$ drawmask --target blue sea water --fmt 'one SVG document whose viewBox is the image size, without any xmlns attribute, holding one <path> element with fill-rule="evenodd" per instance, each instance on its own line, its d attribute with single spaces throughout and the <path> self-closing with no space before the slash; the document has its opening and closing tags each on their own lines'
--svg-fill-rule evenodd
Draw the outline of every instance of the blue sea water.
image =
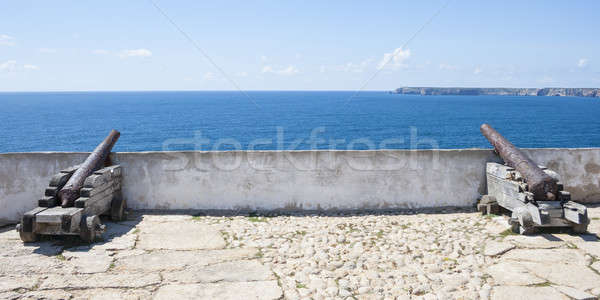
<svg viewBox="0 0 600 300">
<path fill-rule="evenodd" d="M 203 92 L 88 92 L 0 93 L 0 152 L 61 151 L 91 151 L 114 128 L 121 132 L 121 137 L 113 151 L 268 149 L 367 149 L 382 148 L 399 149 L 422 148 L 490 148 L 489 144 L 479 132 L 479 126 L 484 122 L 489 123 L 519 147 L 600 147 L 600 100 L 591 98 L 565 97 L 459 96 L 425 96 L 395 95 L 384 92 L 362 92 L 352 99 L 354 92 L 282 92 Z"/>
</svg>

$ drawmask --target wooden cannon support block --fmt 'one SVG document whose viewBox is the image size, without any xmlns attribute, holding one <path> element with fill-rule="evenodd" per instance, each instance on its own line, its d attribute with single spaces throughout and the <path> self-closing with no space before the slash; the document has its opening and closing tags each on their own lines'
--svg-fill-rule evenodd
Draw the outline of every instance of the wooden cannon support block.
<svg viewBox="0 0 600 300">
<path fill-rule="evenodd" d="M 559 174 L 542 166 L 539 166 L 488 124 L 482 124 L 480 128 L 482 133 L 494 147 L 494 151 L 501 157 L 505 164 L 487 163 L 486 167 L 487 187 L 487 195 L 483 195 L 477 206 L 478 210 L 485 214 L 497 212 L 502 208 L 512 211 L 509 223 L 513 232 L 523 234 L 529 234 L 535 232 L 538 227 L 571 227 L 574 232 L 579 233 L 586 232 L 589 222 L 586 207 L 578 203 L 571 201 L 570 193 L 563 190 L 564 186 L 560 181 Z"/>
<path fill-rule="evenodd" d="M 477 206 L 478 210 L 484 214 L 497 214 L 503 208 L 511 212 L 511 217 L 509 221 L 511 228 L 515 233 L 530 234 L 543 227 L 570 227 L 575 233 L 582 233 L 587 231 L 589 220 L 586 207 L 571 200 L 570 193 L 561 189 L 563 185 L 557 181 L 557 200 L 536 201 L 532 193 L 527 191 L 528 183 L 518 171 L 511 167 L 496 163 L 487 163 L 486 167 L 487 187 L 487 195 L 483 195 Z M 548 174 L 555 174 L 552 170 L 539 166 L 542 171 Z"/>
<path fill-rule="evenodd" d="M 125 201 L 122 196 L 121 187 L 122 176 L 121 165 L 113 165 L 96 171 L 86 178 L 83 186 L 80 190 L 80 196 L 74 203 L 74 207 L 60 207 L 58 200 L 57 193 L 66 183 L 77 169 L 78 165 L 64 170 L 52 177 L 42 199 L 38 200 L 38 207 L 24 214 L 21 222 L 17 227 L 23 242 L 31 242 L 36 241 L 39 235 L 79 235 L 84 241 L 92 242 L 96 236 L 104 231 L 105 227 L 100 222 L 99 215 L 110 215 L 113 221 L 121 221 L 125 219 Z"/>
<path fill-rule="evenodd" d="M 43 198 L 38 200 L 38 207 L 53 207 L 58 205 L 57 194 L 58 192 L 66 183 L 77 169 L 80 165 L 77 165 L 60 171 L 60 173 L 54 175 L 51 179 L 49 185 L 46 189 Z"/>
</svg>

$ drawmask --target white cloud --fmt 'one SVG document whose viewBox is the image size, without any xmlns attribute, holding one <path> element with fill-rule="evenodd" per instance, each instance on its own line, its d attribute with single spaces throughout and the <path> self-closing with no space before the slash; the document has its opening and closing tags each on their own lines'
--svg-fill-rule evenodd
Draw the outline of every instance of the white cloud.
<svg viewBox="0 0 600 300">
<path fill-rule="evenodd" d="M 346 72 L 353 73 L 361 73 L 365 71 L 373 62 L 375 58 L 368 58 L 359 63 L 352 62 L 348 62 L 344 64 L 338 65 L 328 65 L 330 66 L 322 65 L 319 66 L 319 72 L 324 73 L 328 71 Z"/>
<path fill-rule="evenodd" d="M 14 38 L 8 35 L 2 34 L 0 34 L 0 46 L 13 46 L 17 43 L 14 42 Z"/>
<path fill-rule="evenodd" d="M 107 50 L 101 49 L 97 49 L 92 51 L 92 54 L 99 55 L 104 55 L 109 54 L 109 51 Z"/>
<path fill-rule="evenodd" d="M 2 63 L 0 63 L 0 72 L 5 72 L 24 71 L 22 70 L 28 71 L 32 71 L 39 70 L 39 66 L 31 64 L 18 65 L 16 60 L 9 60 Z"/>
<path fill-rule="evenodd" d="M 587 58 L 581 58 L 580 60 L 579 58 L 577 65 L 579 68 L 583 68 L 587 66 L 589 61 Z"/>
<path fill-rule="evenodd" d="M 266 62 L 268 60 L 267 56 L 264 56 L 264 55 L 260 57 L 260 59 L 262 62 Z"/>
<path fill-rule="evenodd" d="M 377 66 L 377 69 L 381 69 L 387 66 L 393 69 L 397 69 L 406 66 L 402 63 L 409 58 L 411 54 L 410 49 L 403 50 L 402 48 L 396 48 L 393 52 L 384 54 L 382 59 Z"/>
<path fill-rule="evenodd" d="M 280 72 L 281 74 L 288 75 L 295 74 L 299 72 L 299 71 L 295 66 L 291 65 L 289 66 Z"/>
<path fill-rule="evenodd" d="M 458 69 L 458 66 L 454 65 L 452 65 L 443 63 L 439 65 L 439 69 L 442 70 L 454 71 Z"/>
<path fill-rule="evenodd" d="M 41 53 L 46 53 L 50 54 L 52 53 L 56 53 L 57 51 L 56 49 L 48 48 L 41 48 L 37 50 Z"/>
<path fill-rule="evenodd" d="M 141 48 L 142 49 L 136 49 L 126 50 L 120 51 L 122 52 L 118 55 L 122 58 L 133 57 L 148 57 L 152 56 L 152 52 L 150 50 Z"/>
<path fill-rule="evenodd" d="M 39 67 L 36 65 L 29 64 L 25 64 L 24 66 L 23 64 L 23 68 L 27 70 L 39 70 Z"/>
<path fill-rule="evenodd" d="M 480 67 L 479 66 L 475 67 L 475 68 L 473 72 L 473 74 L 477 75 L 478 74 L 482 73 L 483 71 L 484 70 Z"/>
<path fill-rule="evenodd" d="M 206 80 L 214 80 L 216 78 L 215 74 L 211 72 L 208 72 L 204 74 L 203 79 Z"/>
<path fill-rule="evenodd" d="M 17 62 L 14 60 L 10 60 L 0 64 L 0 71 L 3 71 L 10 72 L 15 70 Z"/>
<path fill-rule="evenodd" d="M 239 72 L 235 74 L 236 76 L 241 77 L 247 77 L 248 75 L 248 73 L 246 72 Z"/>
<path fill-rule="evenodd" d="M 299 71 L 294 65 L 289 65 L 288 67 L 280 69 L 276 69 L 269 65 L 263 67 L 262 72 L 263 73 L 271 73 L 281 75 L 292 75 L 300 72 Z"/>
<path fill-rule="evenodd" d="M 358 63 L 349 62 L 343 65 L 338 67 L 338 69 L 344 72 L 361 73 L 372 63 L 373 59 L 369 58 L 370 59 L 363 60 L 362 62 Z"/>
</svg>

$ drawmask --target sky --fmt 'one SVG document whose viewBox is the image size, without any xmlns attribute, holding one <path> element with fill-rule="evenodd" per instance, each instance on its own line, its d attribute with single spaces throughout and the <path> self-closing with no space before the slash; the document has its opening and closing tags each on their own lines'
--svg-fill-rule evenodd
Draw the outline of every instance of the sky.
<svg viewBox="0 0 600 300">
<path fill-rule="evenodd" d="M 97 91 L 146 90 L 390 90 L 403 86 L 534 87 L 600 87 L 600 1 L 446 1 L 200 1 L 133 0 L 129 1 L 22 1 L 5 1 L 0 4 L 0 91 Z"/>
</svg>

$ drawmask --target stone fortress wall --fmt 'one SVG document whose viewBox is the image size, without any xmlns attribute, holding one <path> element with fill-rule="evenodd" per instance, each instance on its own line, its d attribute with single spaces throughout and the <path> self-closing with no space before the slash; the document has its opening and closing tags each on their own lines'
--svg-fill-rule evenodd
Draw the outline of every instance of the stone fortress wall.
<svg viewBox="0 0 600 300">
<path fill-rule="evenodd" d="M 150 152 L 112 153 L 110 158 L 123 166 L 123 192 L 130 209 L 192 209 L 252 211 L 257 210 L 366 210 L 407 209 L 450 206 L 465 207 L 472 206 L 480 195 L 486 192 L 485 163 L 500 160 L 490 149 L 458 149 L 448 150 L 297 151 Z M 83 162 L 89 153 L 39 152 L 35 153 L 12 153 L 0 154 L 0 224 L 18 221 L 23 213 L 35 207 L 52 175 L 67 167 Z M 534 161 L 557 171 L 561 176 L 566 190 L 571 192 L 574 200 L 584 203 L 600 202 L 600 148 L 564 149 L 547 149 L 523 149 Z"/>
</svg>

